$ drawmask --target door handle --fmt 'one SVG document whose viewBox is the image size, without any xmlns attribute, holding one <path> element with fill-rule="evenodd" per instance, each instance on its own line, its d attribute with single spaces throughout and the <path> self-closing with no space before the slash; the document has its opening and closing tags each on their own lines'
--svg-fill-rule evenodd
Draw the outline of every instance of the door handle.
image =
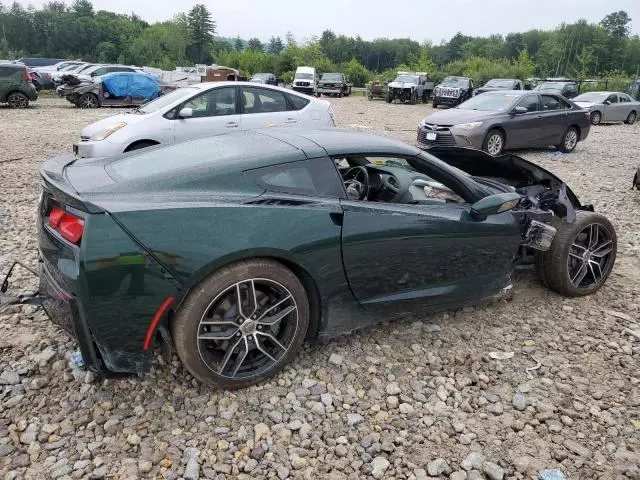
<svg viewBox="0 0 640 480">
<path fill-rule="evenodd" d="M 287 123 L 297 123 L 298 120 L 295 118 L 289 118 L 284 122 Z"/>
<path fill-rule="evenodd" d="M 236 122 L 232 121 L 230 123 L 229 121 L 226 125 L 227 128 L 236 128 L 240 125 Z"/>
</svg>

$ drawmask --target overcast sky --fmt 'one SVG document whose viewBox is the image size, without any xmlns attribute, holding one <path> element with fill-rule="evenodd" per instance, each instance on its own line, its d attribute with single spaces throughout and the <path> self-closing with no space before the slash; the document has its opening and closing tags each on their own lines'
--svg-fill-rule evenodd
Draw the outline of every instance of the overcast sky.
<svg viewBox="0 0 640 480">
<path fill-rule="evenodd" d="M 197 3 L 204 3 L 211 12 L 218 25 L 218 35 L 248 38 L 257 37 L 266 42 L 273 34 L 283 37 L 289 30 L 300 40 L 319 34 L 326 29 L 349 36 L 359 35 L 366 40 L 377 38 L 411 38 L 420 42 L 430 40 L 437 44 L 444 39 L 448 40 L 459 31 L 468 35 L 487 35 L 493 33 L 521 32 L 531 29 L 551 29 L 563 22 L 573 22 L 580 18 L 596 23 L 613 11 L 626 10 L 632 19 L 632 34 L 640 34 L 640 0 L 389 0 L 217 0 L 213 2 L 205 0 L 191 0 L 178 2 L 174 0 L 93 0 L 94 8 L 124 13 L 134 12 L 149 22 L 164 20 L 190 8 Z M 32 5 L 39 7 L 47 0 L 30 0 Z M 18 0 L 24 4 L 29 0 Z"/>
</svg>

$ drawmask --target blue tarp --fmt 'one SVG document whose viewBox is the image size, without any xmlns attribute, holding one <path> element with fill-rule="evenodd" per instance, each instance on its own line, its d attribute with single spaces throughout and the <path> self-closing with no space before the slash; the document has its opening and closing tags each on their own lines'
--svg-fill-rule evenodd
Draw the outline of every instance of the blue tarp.
<svg viewBox="0 0 640 480">
<path fill-rule="evenodd" d="M 117 72 L 100 76 L 101 80 L 104 86 L 110 95 L 117 97 L 126 97 L 128 96 L 142 98 L 149 100 L 156 98 L 159 92 L 159 86 L 158 79 L 154 76 L 143 73 L 125 72 Z"/>
</svg>

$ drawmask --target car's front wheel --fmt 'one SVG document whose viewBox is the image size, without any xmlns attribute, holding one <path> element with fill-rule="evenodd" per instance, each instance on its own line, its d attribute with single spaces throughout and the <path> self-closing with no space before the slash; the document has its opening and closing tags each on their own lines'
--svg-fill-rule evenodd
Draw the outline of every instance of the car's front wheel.
<svg viewBox="0 0 640 480">
<path fill-rule="evenodd" d="M 189 372 L 200 381 L 216 387 L 227 389 L 243 388 L 259 382 L 276 374 L 293 359 L 303 344 L 309 325 L 309 301 L 304 287 L 295 274 L 278 262 L 260 259 L 240 262 L 220 269 L 194 288 L 180 307 L 171 326 L 172 334 L 178 355 Z"/>
<path fill-rule="evenodd" d="M 20 92 L 13 92 L 7 96 L 7 103 L 9 107 L 14 109 L 21 108 L 27 108 L 29 104 L 29 100 L 27 96 Z"/>
<path fill-rule="evenodd" d="M 536 270 L 545 286 L 563 295 L 571 297 L 582 296 L 593 293 L 605 283 L 610 274 L 615 263 L 617 248 L 617 236 L 614 228 L 607 218 L 601 215 L 584 211 L 577 211 L 574 223 L 562 223 L 548 251 L 536 254 L 535 263 Z"/>
<path fill-rule="evenodd" d="M 593 111 L 590 115 L 590 123 L 593 125 L 598 125 L 601 123 L 602 117 L 601 113 L 598 111 Z"/>
<path fill-rule="evenodd" d="M 630 112 L 626 120 L 625 119 L 625 124 L 632 125 L 636 122 L 637 116 L 636 112 L 635 111 L 631 111 L 633 112 Z"/>
<path fill-rule="evenodd" d="M 579 137 L 578 130 L 574 127 L 569 127 L 565 132 L 563 136 L 560 144 L 557 148 L 564 153 L 569 153 L 573 151 L 578 143 Z"/>
<path fill-rule="evenodd" d="M 493 156 L 500 155 L 504 149 L 505 139 L 503 133 L 496 129 L 491 129 L 487 134 L 484 141 L 483 146 L 483 150 Z"/>
</svg>

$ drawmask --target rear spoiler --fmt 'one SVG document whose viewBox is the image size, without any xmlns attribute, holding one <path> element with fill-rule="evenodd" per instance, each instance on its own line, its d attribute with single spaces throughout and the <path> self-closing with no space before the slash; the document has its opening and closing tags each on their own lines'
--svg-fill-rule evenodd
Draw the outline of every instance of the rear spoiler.
<svg viewBox="0 0 640 480">
<path fill-rule="evenodd" d="M 48 191 L 58 202 L 89 213 L 104 213 L 103 209 L 89 202 L 84 201 L 80 195 L 67 180 L 64 175 L 64 171 L 66 167 L 74 163 L 76 159 L 73 155 L 64 155 L 55 157 L 44 162 L 40 170 L 42 187 L 44 191 Z"/>
</svg>

